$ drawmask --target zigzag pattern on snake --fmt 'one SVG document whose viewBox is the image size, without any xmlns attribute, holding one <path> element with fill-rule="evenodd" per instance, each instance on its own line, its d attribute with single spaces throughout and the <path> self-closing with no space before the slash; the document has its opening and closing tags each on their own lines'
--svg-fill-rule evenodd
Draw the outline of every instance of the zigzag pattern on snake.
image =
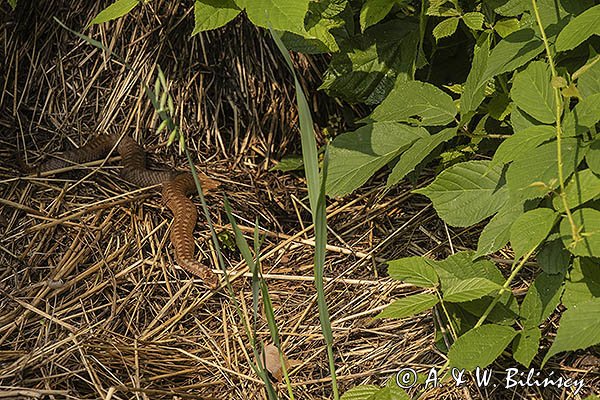
<svg viewBox="0 0 600 400">
<path fill-rule="evenodd" d="M 38 169 L 39 172 L 46 172 L 66 167 L 74 163 L 79 164 L 92 161 L 106 157 L 115 146 L 122 159 L 123 168 L 120 175 L 126 180 L 140 187 L 144 187 L 161 184 L 163 201 L 171 211 L 174 217 L 170 238 L 174 248 L 176 261 L 182 268 L 199 277 L 207 284 L 213 288 L 218 287 L 218 278 L 208 267 L 198 262 L 194 256 L 194 245 L 193 232 L 197 218 L 197 212 L 195 204 L 186 196 L 190 193 L 195 192 L 196 188 L 192 174 L 188 172 L 164 171 L 147 170 L 145 153 L 142 147 L 130 137 L 111 134 L 98 136 L 90 140 L 82 147 L 64 152 L 57 158 L 53 158 L 41 164 Z M 202 188 L 206 192 L 215 190 L 218 186 L 218 182 L 199 172 L 198 173 Z"/>
</svg>

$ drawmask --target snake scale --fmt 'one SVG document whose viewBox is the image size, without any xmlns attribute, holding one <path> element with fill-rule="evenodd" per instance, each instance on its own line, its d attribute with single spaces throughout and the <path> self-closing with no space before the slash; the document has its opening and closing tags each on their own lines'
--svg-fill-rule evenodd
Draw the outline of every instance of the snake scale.
<svg viewBox="0 0 600 400">
<path fill-rule="evenodd" d="M 197 219 L 197 212 L 195 204 L 188 198 L 188 194 L 195 192 L 196 188 L 192 174 L 188 172 L 166 171 L 159 171 L 151 170 L 146 167 L 146 155 L 144 150 L 132 137 L 109 134 L 97 136 L 91 139 L 82 147 L 61 153 L 58 157 L 50 159 L 37 167 L 39 172 L 46 172 L 66 167 L 73 164 L 80 164 L 100 159 L 106 157 L 115 146 L 122 159 L 123 167 L 121 171 L 122 178 L 138 187 L 146 187 L 161 184 L 163 201 L 173 214 L 174 218 L 170 236 L 175 252 L 175 259 L 180 266 L 189 272 L 199 277 L 208 285 L 213 288 L 218 288 L 218 278 L 209 268 L 196 260 L 194 256 L 194 245 L 193 232 Z M 215 190 L 218 186 L 218 182 L 199 172 L 198 173 L 202 188 L 206 192 Z"/>
</svg>

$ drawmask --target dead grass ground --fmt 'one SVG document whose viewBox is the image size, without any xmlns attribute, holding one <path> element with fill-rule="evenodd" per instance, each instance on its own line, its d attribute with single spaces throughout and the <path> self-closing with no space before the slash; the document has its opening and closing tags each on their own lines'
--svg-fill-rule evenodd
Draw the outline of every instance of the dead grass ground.
<svg viewBox="0 0 600 400">
<path fill-rule="evenodd" d="M 283 155 L 300 152 L 291 79 L 266 35 L 240 18 L 223 29 L 189 38 L 192 26 L 191 4 L 156 0 L 122 20 L 91 29 L 88 33 L 128 60 L 133 72 L 54 23 L 53 16 L 79 31 L 102 7 L 94 2 L 54 1 L 23 3 L 15 14 L 2 3 L 0 35 L 1 49 L 0 142 L 0 398 L 140 398 L 265 399 L 261 381 L 252 373 L 250 345 L 230 299 L 224 291 L 211 292 L 184 271 L 174 268 L 168 237 L 170 216 L 153 189 L 139 190 L 118 179 L 118 160 L 49 178 L 24 177 L 17 167 L 16 153 L 31 165 L 49 154 L 82 144 L 95 133 L 129 133 L 147 148 L 154 162 L 185 168 L 184 159 L 166 145 L 166 135 L 154 133 L 158 121 L 141 85 L 154 78 L 157 63 L 166 71 L 178 107 L 177 116 L 200 168 L 221 182 L 240 224 L 250 236 L 256 218 L 266 238 L 262 248 L 263 265 L 287 357 L 302 361 L 291 373 L 296 399 L 323 399 L 331 395 L 326 353 L 319 325 L 315 291 L 312 282 L 312 235 L 303 178 L 295 173 L 268 172 Z M 330 230 L 326 277 L 341 392 L 360 383 L 382 384 L 398 369 L 409 365 L 424 370 L 444 362 L 444 356 L 434 348 L 432 314 L 398 321 L 371 318 L 394 298 L 416 289 L 382 277 L 382 260 L 403 256 L 428 254 L 441 259 L 454 249 L 473 248 L 477 233 L 475 229 L 447 230 L 424 200 L 410 194 L 411 186 L 403 185 L 384 193 L 377 179 L 354 195 L 329 202 L 327 211 Z M 324 63 L 319 58 L 294 57 L 311 97 L 316 120 L 321 129 L 340 108 L 315 91 Z M 541 392 L 492 390 L 483 393 L 472 387 L 461 389 L 442 388 L 427 398 L 542 398 Z M 250 276 L 235 249 L 225 254 L 237 298 L 251 310 Z M 207 228 L 201 221 L 197 227 L 198 251 L 217 270 Z M 211 215 L 219 229 L 227 229 L 221 194 L 209 198 Z M 566 374 L 585 373 L 591 367 L 567 363 L 552 366 Z M 579 398 L 546 389 L 544 398 Z M 265 320 L 258 331 L 265 342 L 269 336 Z"/>
</svg>

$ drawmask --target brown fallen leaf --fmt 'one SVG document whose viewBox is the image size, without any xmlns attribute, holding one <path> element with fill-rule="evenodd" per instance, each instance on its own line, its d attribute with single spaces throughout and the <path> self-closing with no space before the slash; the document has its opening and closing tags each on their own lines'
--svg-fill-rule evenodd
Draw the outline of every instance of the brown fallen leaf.
<svg viewBox="0 0 600 400">
<path fill-rule="evenodd" d="M 259 362 L 260 366 L 267 370 L 272 378 L 272 380 L 276 380 L 277 382 L 281 383 L 283 378 L 283 370 L 279 354 L 279 350 L 274 344 L 268 344 L 263 347 L 263 351 L 261 353 Z M 288 372 L 291 367 L 301 364 L 301 362 L 297 360 L 289 360 L 283 353 L 283 360 L 285 364 L 285 368 Z"/>
</svg>

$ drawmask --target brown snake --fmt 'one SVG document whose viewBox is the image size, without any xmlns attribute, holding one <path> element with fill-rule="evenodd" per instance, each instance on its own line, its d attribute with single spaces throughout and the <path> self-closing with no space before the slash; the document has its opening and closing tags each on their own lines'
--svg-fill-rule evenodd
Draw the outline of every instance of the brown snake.
<svg viewBox="0 0 600 400">
<path fill-rule="evenodd" d="M 131 137 L 111 134 L 98 136 L 90 140 L 82 147 L 61 153 L 59 158 L 53 158 L 41 164 L 37 170 L 41 173 L 66 167 L 75 163 L 79 164 L 92 161 L 106 157 L 115 146 L 122 159 L 123 168 L 120 175 L 126 180 L 140 187 L 146 187 L 161 184 L 163 201 L 172 212 L 174 217 L 170 238 L 175 251 L 175 259 L 180 266 L 189 272 L 199 277 L 212 288 L 218 288 L 218 278 L 208 267 L 198 262 L 194 256 L 194 245 L 193 232 L 197 219 L 197 212 L 195 204 L 186 196 L 190 193 L 195 192 L 196 188 L 192 174 L 188 172 L 164 171 L 147 170 L 145 153 L 142 147 L 135 142 Z M 215 190 L 218 186 L 218 182 L 199 172 L 197 172 L 204 192 Z"/>
</svg>

